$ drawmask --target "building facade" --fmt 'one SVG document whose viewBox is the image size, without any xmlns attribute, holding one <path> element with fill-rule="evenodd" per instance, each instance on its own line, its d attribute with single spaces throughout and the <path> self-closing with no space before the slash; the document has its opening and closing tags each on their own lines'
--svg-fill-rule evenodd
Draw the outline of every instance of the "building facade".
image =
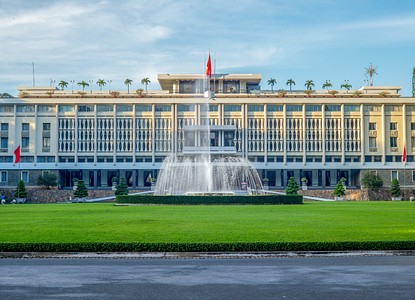
<svg viewBox="0 0 415 300">
<path fill-rule="evenodd" d="M 238 155 L 248 158 L 258 170 L 261 176 L 269 179 L 270 188 L 284 188 L 289 177 L 306 178 L 308 186 L 318 188 L 331 188 L 344 176 L 348 187 L 359 187 L 362 171 L 378 172 L 387 187 L 395 176 L 403 186 L 415 186 L 415 98 L 401 97 L 398 87 L 364 87 L 357 91 L 322 91 L 268 92 L 260 90 L 261 74 L 237 74 L 215 75 L 210 83 L 210 90 L 215 92 L 214 100 L 203 98 L 204 82 L 202 75 L 159 74 L 159 80 L 162 90 L 145 93 L 140 90 L 129 93 L 122 91 L 61 91 L 52 87 L 20 88 L 19 98 L 0 99 L 1 140 L 0 155 L 0 186 L 13 187 L 20 178 L 28 185 L 36 185 L 37 179 L 44 171 L 58 174 L 60 188 L 71 188 L 74 178 L 84 179 L 90 188 L 111 188 L 113 177 L 124 177 L 131 188 L 143 188 L 150 186 L 149 177 L 156 177 L 164 158 L 169 155 L 191 154 L 204 150 L 199 141 L 208 138 L 208 147 L 213 156 Z M 21 162 L 14 163 L 14 149 L 21 146 Z M 210 127 L 209 137 L 203 137 L 198 128 Z M 407 160 L 405 164 L 401 161 L 405 146 L 407 151 Z"/>
</svg>

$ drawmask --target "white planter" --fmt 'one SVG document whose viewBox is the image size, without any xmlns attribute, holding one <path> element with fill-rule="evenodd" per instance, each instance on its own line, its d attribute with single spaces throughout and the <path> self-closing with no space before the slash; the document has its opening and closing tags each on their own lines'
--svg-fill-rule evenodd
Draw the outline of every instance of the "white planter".
<svg viewBox="0 0 415 300">
<path fill-rule="evenodd" d="M 302 190 L 307 190 L 308 186 L 307 188 L 307 184 L 302 184 Z"/>
<path fill-rule="evenodd" d="M 401 201 L 402 199 L 401 195 L 400 197 L 392 197 L 392 201 Z"/>
<path fill-rule="evenodd" d="M 336 196 L 334 197 L 336 201 L 344 201 L 344 197 L 343 196 L 339 197 L 340 196 Z"/>
<path fill-rule="evenodd" d="M 269 184 L 268 183 L 264 183 L 263 188 L 265 190 L 269 190 Z"/>
</svg>

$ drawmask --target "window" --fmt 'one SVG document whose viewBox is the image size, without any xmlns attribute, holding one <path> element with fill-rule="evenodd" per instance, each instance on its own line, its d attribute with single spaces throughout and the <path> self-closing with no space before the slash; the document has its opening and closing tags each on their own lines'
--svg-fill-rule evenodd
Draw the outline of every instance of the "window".
<svg viewBox="0 0 415 300">
<path fill-rule="evenodd" d="M 248 105 L 248 112 L 263 112 L 264 110 L 264 105 Z"/>
<path fill-rule="evenodd" d="M 35 110 L 35 106 L 33 105 L 18 105 L 17 108 L 17 112 L 34 112 Z"/>
<path fill-rule="evenodd" d="M 136 105 L 136 111 L 139 112 L 151 112 L 152 110 L 152 106 L 150 105 Z M 156 110 L 157 112 L 157 107 Z"/>
<path fill-rule="evenodd" d="M 48 137 L 43 137 L 42 140 L 42 151 L 45 152 L 50 152 L 50 138 Z"/>
<path fill-rule="evenodd" d="M 195 110 L 195 105 L 193 104 L 188 105 L 186 104 L 179 104 L 177 107 L 178 112 L 194 112 Z"/>
<path fill-rule="evenodd" d="M 391 173 L 391 180 L 395 179 L 399 180 L 398 175 L 398 171 L 396 170 L 392 170 Z"/>
<path fill-rule="evenodd" d="M 413 121 L 411 124 L 411 130 L 415 130 L 415 124 Z"/>
<path fill-rule="evenodd" d="M 29 148 L 29 137 L 22 137 L 22 148 Z"/>
<path fill-rule="evenodd" d="M 390 137 L 390 147 L 397 147 L 397 137 Z"/>
<path fill-rule="evenodd" d="M 78 108 L 78 112 L 93 112 L 94 110 L 94 106 L 92 105 L 79 105 Z"/>
<path fill-rule="evenodd" d="M 397 130 L 398 125 L 397 124 L 396 122 L 391 122 L 390 125 L 390 130 Z"/>
<path fill-rule="evenodd" d="M 267 105 L 267 111 L 270 112 L 282 112 L 283 110 L 283 106 L 281 105 Z"/>
<path fill-rule="evenodd" d="M 306 105 L 306 111 L 309 112 L 320 112 L 322 109 L 321 105 Z"/>
<path fill-rule="evenodd" d="M 379 105 L 365 105 L 364 109 L 366 113 L 367 112 L 381 112 L 381 106 Z"/>
<path fill-rule="evenodd" d="M 415 171 L 412 171 L 412 181 L 415 182 Z"/>
<path fill-rule="evenodd" d="M 376 145 L 376 138 L 374 137 L 369 137 L 369 146 L 370 148 L 374 148 L 378 147 Z"/>
<path fill-rule="evenodd" d="M 3 183 L 7 183 L 8 181 L 8 172 L 6 171 L 1 171 L 0 176 L 0 181 Z"/>
<path fill-rule="evenodd" d="M 43 131 L 50 131 L 51 125 L 51 123 L 43 123 Z"/>
<path fill-rule="evenodd" d="M 360 106 L 358 105 L 344 105 L 344 112 L 356 112 L 360 111 Z"/>
<path fill-rule="evenodd" d="M 1 123 L 1 131 L 8 131 L 9 129 L 9 124 L 7 123 Z"/>
<path fill-rule="evenodd" d="M 3 149 L 8 149 L 8 137 L 1 137 L 0 142 L 1 143 L 0 148 Z"/>
<path fill-rule="evenodd" d="M 287 112 L 295 112 L 293 111 L 301 112 L 302 110 L 302 105 L 287 105 L 286 108 Z"/>
<path fill-rule="evenodd" d="M 0 112 L 4 112 L 13 113 L 14 111 L 14 107 L 11 105 L 4 105 L 0 106 Z"/>
<path fill-rule="evenodd" d="M 377 128 L 376 123 L 370 122 L 369 122 L 369 130 L 376 130 L 376 126 Z"/>
<path fill-rule="evenodd" d="M 55 106 L 47 105 L 38 105 L 38 112 L 54 112 L 55 110 Z"/>
<path fill-rule="evenodd" d="M 224 134 L 224 146 L 234 146 L 234 132 L 232 131 L 225 131 Z"/>
<path fill-rule="evenodd" d="M 59 112 L 74 112 L 74 105 L 59 105 Z"/>
<path fill-rule="evenodd" d="M 117 105 L 116 110 L 117 108 L 117 112 L 132 112 L 133 110 L 133 106 L 131 105 Z"/>
<path fill-rule="evenodd" d="M 340 112 L 341 110 L 341 106 L 339 105 L 325 105 L 325 111 L 328 112 Z"/>
<path fill-rule="evenodd" d="M 97 105 L 97 112 L 113 112 L 114 110 L 114 106 L 112 105 Z"/>
<path fill-rule="evenodd" d="M 212 112 L 217 112 L 218 110 L 218 105 L 209 105 L 209 111 Z"/>
<path fill-rule="evenodd" d="M 402 110 L 402 106 L 400 105 L 385 105 L 385 111 L 390 112 L 400 112 Z"/>
<path fill-rule="evenodd" d="M 22 131 L 29 131 L 29 123 L 22 123 Z"/>
<path fill-rule="evenodd" d="M 241 110 L 241 106 L 239 105 L 224 105 L 224 111 L 227 112 L 240 112 Z"/>
<path fill-rule="evenodd" d="M 171 105 L 155 105 L 155 111 L 158 112 L 170 112 L 171 110 Z"/>
<path fill-rule="evenodd" d="M 30 182 L 29 181 L 29 172 L 27 171 L 22 171 L 21 174 L 21 180 L 22 180 L 26 183 Z"/>
</svg>

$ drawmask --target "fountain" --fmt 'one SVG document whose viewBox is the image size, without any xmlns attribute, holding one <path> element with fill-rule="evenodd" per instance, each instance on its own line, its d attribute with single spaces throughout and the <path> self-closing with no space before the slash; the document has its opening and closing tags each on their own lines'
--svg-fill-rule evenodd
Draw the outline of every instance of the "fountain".
<svg viewBox="0 0 415 300">
<path fill-rule="evenodd" d="M 154 195 L 216 195 L 239 194 L 263 194 L 262 182 L 258 173 L 249 160 L 237 154 L 235 146 L 233 146 L 234 155 L 225 154 L 222 147 L 215 147 L 215 152 L 212 151 L 211 131 L 214 126 L 209 118 L 209 103 L 212 99 L 212 93 L 207 93 L 209 94 L 204 101 L 199 99 L 195 102 L 199 103 L 200 109 L 199 121 L 197 125 L 190 125 L 178 126 L 182 131 L 182 139 L 177 143 L 183 143 L 175 149 L 180 149 L 177 154 L 173 154 L 165 158 L 162 164 L 155 188 Z"/>
</svg>

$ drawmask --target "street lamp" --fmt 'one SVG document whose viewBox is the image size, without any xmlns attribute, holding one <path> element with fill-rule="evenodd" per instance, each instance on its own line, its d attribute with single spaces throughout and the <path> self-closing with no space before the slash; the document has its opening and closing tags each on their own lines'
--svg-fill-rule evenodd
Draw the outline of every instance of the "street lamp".
<svg viewBox="0 0 415 300">
<path fill-rule="evenodd" d="M 70 80 L 70 81 L 72 85 L 72 94 L 74 89 L 73 88 L 73 86 L 75 81 L 74 80 Z"/>
<path fill-rule="evenodd" d="M 90 92 L 92 95 L 92 88 L 93 80 L 89 80 Z"/>
<path fill-rule="evenodd" d="M 50 81 L 50 87 L 55 86 L 56 81 L 51 78 Z"/>
<path fill-rule="evenodd" d="M 111 86 L 112 80 L 107 80 L 108 85 L 109 89 L 108 90 L 110 94 L 111 91 Z"/>
</svg>

